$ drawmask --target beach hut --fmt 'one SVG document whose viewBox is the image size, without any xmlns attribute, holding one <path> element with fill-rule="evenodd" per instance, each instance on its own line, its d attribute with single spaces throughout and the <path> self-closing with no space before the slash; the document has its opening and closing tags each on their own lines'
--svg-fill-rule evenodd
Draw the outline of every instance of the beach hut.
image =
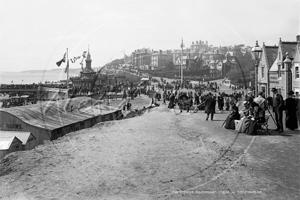
<svg viewBox="0 0 300 200">
<path fill-rule="evenodd" d="M 43 144 L 45 140 L 54 140 L 68 133 L 79 130 L 84 128 L 88 128 L 104 120 L 101 119 L 112 120 L 121 115 L 121 110 L 101 104 L 99 108 L 98 100 L 88 97 L 80 97 L 57 101 L 43 101 L 36 104 L 8 108 L 6 109 L 0 109 L 0 131 L 30 132 L 34 137 L 36 141 L 36 145 Z"/>
<path fill-rule="evenodd" d="M 0 159 L 4 158 L 7 154 L 12 153 L 10 152 L 21 151 L 22 149 L 22 143 L 18 138 L 14 136 L 10 137 L 4 137 L 0 136 Z"/>
<path fill-rule="evenodd" d="M 12 131 L 0 131 L 0 137 L 17 137 L 22 143 L 22 150 L 29 150 L 35 148 L 36 144 L 36 139 L 32 133 L 30 132 Z"/>
</svg>

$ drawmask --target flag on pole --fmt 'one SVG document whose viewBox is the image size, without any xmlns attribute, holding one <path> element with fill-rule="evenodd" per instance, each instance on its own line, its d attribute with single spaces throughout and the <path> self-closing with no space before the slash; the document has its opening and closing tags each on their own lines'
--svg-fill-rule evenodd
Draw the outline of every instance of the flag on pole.
<svg viewBox="0 0 300 200">
<path fill-rule="evenodd" d="M 85 57 L 86 59 L 86 55 L 87 51 L 84 51 L 82 55 L 84 59 Z"/>
<path fill-rule="evenodd" d="M 65 73 L 67 73 L 69 69 L 69 61 L 68 59 L 67 64 L 65 69 Z"/>
<path fill-rule="evenodd" d="M 62 62 L 65 62 L 66 58 L 66 52 L 63 57 L 60 61 L 56 62 L 56 65 L 59 66 L 60 66 Z"/>
<path fill-rule="evenodd" d="M 73 57 L 73 59 L 70 59 L 72 63 L 73 63 L 77 62 L 75 61 L 81 58 L 81 56 L 76 56 L 78 57 Z"/>
</svg>

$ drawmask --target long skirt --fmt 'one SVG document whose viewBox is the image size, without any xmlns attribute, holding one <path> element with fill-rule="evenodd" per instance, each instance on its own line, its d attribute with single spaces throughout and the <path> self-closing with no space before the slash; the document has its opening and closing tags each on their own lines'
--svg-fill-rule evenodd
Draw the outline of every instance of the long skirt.
<svg viewBox="0 0 300 200">
<path fill-rule="evenodd" d="M 171 109 L 175 107 L 175 102 L 173 100 L 169 101 L 169 103 L 168 108 Z"/>
<path fill-rule="evenodd" d="M 245 117 L 240 120 L 239 121 L 236 127 L 235 126 L 235 130 L 236 130 L 240 133 L 244 133 L 246 128 L 246 125 L 247 121 L 251 120 Z"/>
<path fill-rule="evenodd" d="M 289 130 L 294 130 L 298 128 L 298 125 L 296 112 L 288 112 L 290 113 L 286 113 L 286 117 L 285 124 L 286 128 L 291 129 Z"/>
</svg>

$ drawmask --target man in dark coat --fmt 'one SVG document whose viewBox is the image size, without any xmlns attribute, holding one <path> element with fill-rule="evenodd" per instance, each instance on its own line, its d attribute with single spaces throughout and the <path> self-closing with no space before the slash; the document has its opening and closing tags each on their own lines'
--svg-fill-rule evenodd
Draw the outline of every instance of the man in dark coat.
<svg viewBox="0 0 300 200">
<path fill-rule="evenodd" d="M 218 107 L 220 111 L 223 111 L 224 104 L 224 100 L 222 95 L 223 94 L 219 93 L 218 100 Z"/>
<path fill-rule="evenodd" d="M 211 115 L 211 119 L 213 122 L 213 117 L 215 112 L 216 100 L 213 98 L 211 93 L 209 93 L 208 96 L 205 101 L 205 111 L 207 114 L 206 121 L 208 120 L 210 113 Z"/>
<path fill-rule="evenodd" d="M 285 104 L 286 120 L 285 124 L 286 128 L 291 129 L 289 130 L 294 130 L 298 128 L 297 113 L 296 115 L 297 109 L 297 102 L 295 98 L 294 97 L 294 93 L 295 92 L 291 91 L 288 93 L 288 97 L 285 101 Z"/>
<path fill-rule="evenodd" d="M 276 123 L 277 127 L 275 130 L 276 131 L 283 132 L 283 117 L 284 101 L 282 95 L 278 94 L 278 90 L 276 88 L 272 88 L 271 90 L 273 93 L 274 94 L 273 101 L 272 106 L 273 104 L 273 111 L 275 114 Z"/>
<path fill-rule="evenodd" d="M 175 94 L 173 93 L 171 93 L 170 96 L 168 108 L 172 109 L 173 107 L 174 109 L 175 103 Z"/>
<path fill-rule="evenodd" d="M 200 103 L 199 97 L 198 93 L 195 93 L 195 104 L 198 106 Z"/>
</svg>

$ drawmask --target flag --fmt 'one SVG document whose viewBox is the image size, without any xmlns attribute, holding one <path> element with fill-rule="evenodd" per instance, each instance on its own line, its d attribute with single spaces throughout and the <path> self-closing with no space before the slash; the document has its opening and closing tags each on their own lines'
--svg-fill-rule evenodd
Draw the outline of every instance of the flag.
<svg viewBox="0 0 300 200">
<path fill-rule="evenodd" d="M 84 59 L 85 57 L 86 59 L 86 55 L 87 51 L 84 51 L 82 55 Z"/>
<path fill-rule="evenodd" d="M 73 59 L 70 59 L 72 63 L 73 63 L 77 62 L 75 61 L 81 58 L 81 56 L 76 56 L 78 57 L 73 57 Z"/>
<path fill-rule="evenodd" d="M 66 74 L 69 69 L 69 61 L 68 59 L 67 64 L 65 70 L 65 72 Z"/>
<path fill-rule="evenodd" d="M 62 62 L 65 62 L 66 58 L 66 52 L 63 57 L 60 61 L 56 62 L 56 65 L 59 66 L 60 66 Z"/>
</svg>

